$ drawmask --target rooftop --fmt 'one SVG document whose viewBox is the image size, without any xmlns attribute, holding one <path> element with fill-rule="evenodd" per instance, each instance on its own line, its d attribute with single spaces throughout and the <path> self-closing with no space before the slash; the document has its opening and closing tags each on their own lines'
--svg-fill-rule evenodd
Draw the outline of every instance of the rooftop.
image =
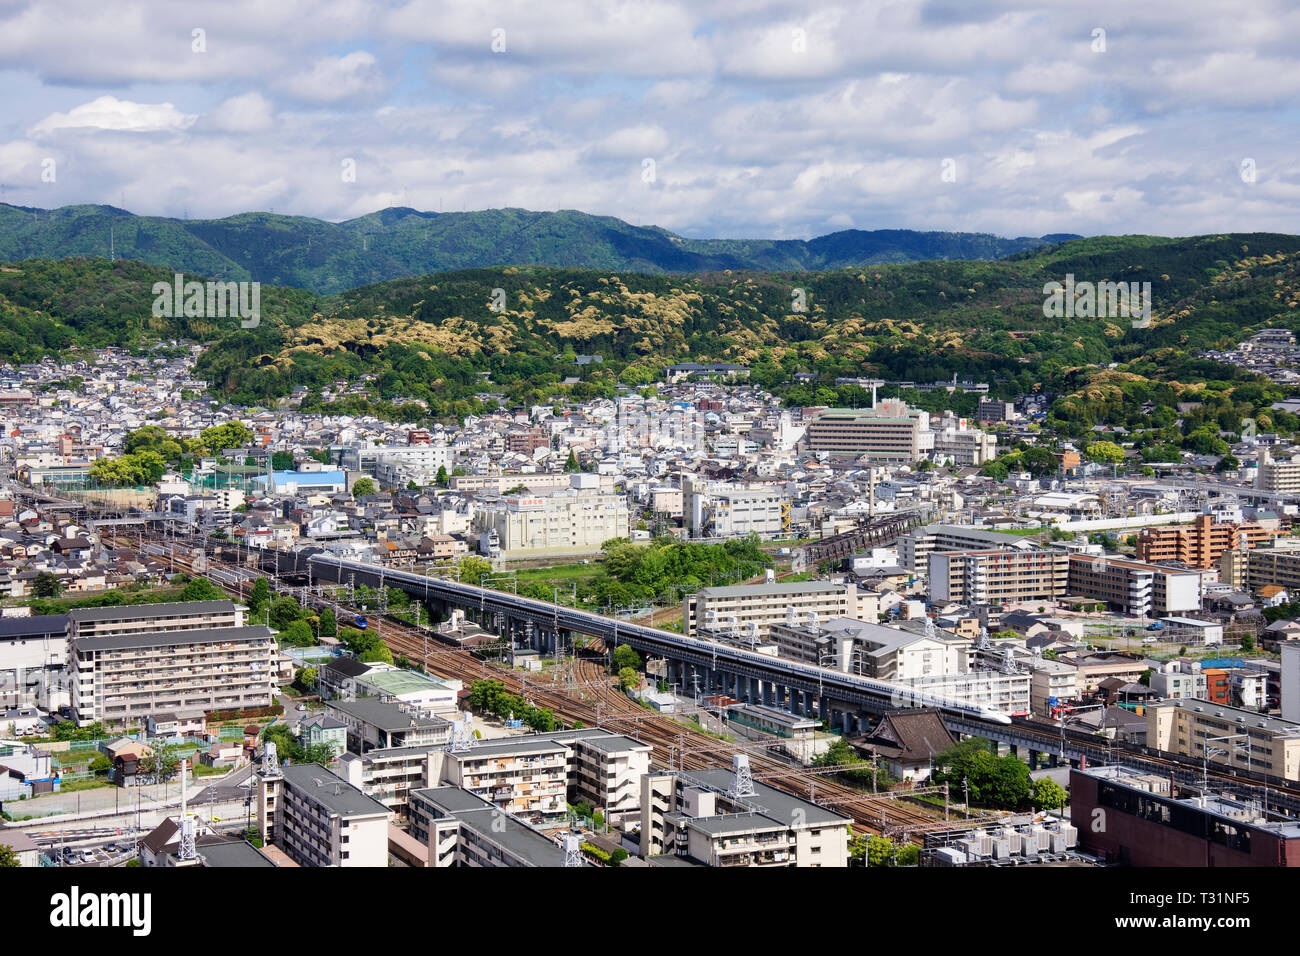
<svg viewBox="0 0 1300 956">
<path fill-rule="evenodd" d="M 90 608 L 76 608 L 69 611 L 68 616 L 73 623 L 101 621 L 131 620 L 188 615 L 215 614 L 232 614 L 234 609 L 234 602 L 228 599 L 221 600 L 134 605 L 124 605 Z"/>
<path fill-rule="evenodd" d="M 319 764 L 297 764 L 281 768 L 283 775 L 288 784 L 322 804 L 331 813 L 344 817 L 378 815 L 386 816 L 391 812 L 383 804 L 368 796 L 348 782 Z"/>
<path fill-rule="evenodd" d="M 273 639 L 272 631 L 262 625 L 242 627 L 208 628 L 184 630 L 176 630 L 138 634 L 116 634 L 74 639 L 73 643 L 78 652 L 134 648 L 142 648 L 178 645 L 257 641 Z"/>
</svg>

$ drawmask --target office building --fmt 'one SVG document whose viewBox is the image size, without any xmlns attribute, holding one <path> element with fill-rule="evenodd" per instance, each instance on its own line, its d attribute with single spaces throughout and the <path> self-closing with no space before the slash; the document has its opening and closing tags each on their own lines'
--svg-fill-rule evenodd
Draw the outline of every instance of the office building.
<svg viewBox="0 0 1300 956">
<path fill-rule="evenodd" d="M 930 439 L 928 412 L 910 410 L 903 401 L 887 399 L 870 409 L 826 409 L 808 424 L 806 439 L 809 450 L 838 454 L 865 455 L 878 463 L 913 464 L 929 449 L 922 438 L 923 431 Z"/>
<path fill-rule="evenodd" d="M 1237 866 L 1286 867 L 1300 865 L 1300 823 L 1268 817 L 1260 806 L 1237 795 L 1178 786 L 1162 775 L 1146 774 L 1121 766 L 1091 766 L 1070 772 L 1070 815 L 1082 849 L 1112 864 L 1140 867 L 1230 867 Z"/>
</svg>

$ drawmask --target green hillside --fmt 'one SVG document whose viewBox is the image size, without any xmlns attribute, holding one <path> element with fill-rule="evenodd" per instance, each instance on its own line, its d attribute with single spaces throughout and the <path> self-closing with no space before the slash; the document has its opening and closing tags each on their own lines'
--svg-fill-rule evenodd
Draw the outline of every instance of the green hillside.
<svg viewBox="0 0 1300 956">
<path fill-rule="evenodd" d="M 486 266 L 528 265 L 654 273 L 746 269 L 779 270 L 832 269 L 864 264 L 941 259 L 995 258 L 1043 246 L 1046 239 L 1008 239 L 982 234 L 850 230 L 808 241 L 690 240 L 656 227 L 636 227 L 615 218 L 595 216 L 571 210 L 548 212 L 506 209 L 441 214 L 394 207 L 342 223 L 257 212 L 215 220 L 183 220 L 135 215 L 111 206 L 73 206 L 44 210 L 0 204 L 0 261 L 113 255 L 213 278 L 257 281 L 330 294 L 389 279 Z"/>
</svg>

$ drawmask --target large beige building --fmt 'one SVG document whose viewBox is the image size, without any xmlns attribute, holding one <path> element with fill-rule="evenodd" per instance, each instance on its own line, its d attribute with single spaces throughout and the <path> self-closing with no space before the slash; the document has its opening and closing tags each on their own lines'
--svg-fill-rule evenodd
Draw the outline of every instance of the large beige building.
<svg viewBox="0 0 1300 956">
<path fill-rule="evenodd" d="M 1262 715 L 1257 712 L 1197 699 L 1177 699 L 1146 705 L 1148 747 L 1197 759 L 1203 759 L 1209 746 L 1208 762 L 1237 769 L 1268 773 L 1292 781 L 1300 780 L 1300 723 Z"/>
<path fill-rule="evenodd" d="M 507 557 L 533 554 L 595 552 L 609 539 L 629 536 L 630 514 L 626 496 L 594 490 L 572 488 L 545 495 L 510 496 L 484 504 L 475 514 L 474 527 L 482 535 L 495 535 L 501 554 Z"/>
<path fill-rule="evenodd" d="M 1003 550 L 1030 550 L 1035 546 L 1019 537 L 1004 534 L 987 528 L 961 525 L 931 524 L 910 531 L 898 540 L 899 565 L 918 575 L 928 574 L 930 555 L 937 552 L 950 551 Z"/>
<path fill-rule="evenodd" d="M 753 783 L 753 791 L 748 797 L 736 794 L 736 774 L 733 770 L 718 769 L 689 772 L 646 774 L 641 783 L 641 852 L 644 857 L 671 856 L 715 867 L 846 867 L 848 863 L 848 828 L 852 818 L 761 783 Z"/>
<path fill-rule="evenodd" d="M 902 401 L 885 399 L 876 408 L 862 409 L 831 408 L 824 411 L 807 426 L 806 442 L 810 450 L 841 454 L 868 455 L 871 459 L 884 463 L 910 464 L 919 460 L 923 453 L 922 431 L 928 433 L 928 413 L 911 411 Z"/>
<path fill-rule="evenodd" d="M 166 631 L 73 638 L 69 643 L 69 663 L 73 717 L 83 726 L 98 720 L 111 725 L 143 722 L 147 717 L 160 713 L 188 710 L 238 710 L 271 706 L 278 686 L 278 647 L 273 633 L 263 625 Z"/>
<path fill-rule="evenodd" d="M 932 553 L 929 559 L 929 587 L 932 601 L 977 604 L 1002 604 L 1026 601 L 1049 601 L 1067 594 L 1068 572 L 1068 553 L 1058 549 L 1033 549 L 1025 550 L 995 549 L 990 550 Z"/>
<path fill-rule="evenodd" d="M 862 607 L 856 585 L 827 582 L 805 582 L 789 583 L 771 583 L 704 588 L 683 600 L 683 630 L 689 637 L 701 630 L 719 630 L 740 637 L 767 638 L 771 625 L 786 621 L 793 615 L 798 622 L 823 621 L 837 617 L 860 618 Z"/>
</svg>

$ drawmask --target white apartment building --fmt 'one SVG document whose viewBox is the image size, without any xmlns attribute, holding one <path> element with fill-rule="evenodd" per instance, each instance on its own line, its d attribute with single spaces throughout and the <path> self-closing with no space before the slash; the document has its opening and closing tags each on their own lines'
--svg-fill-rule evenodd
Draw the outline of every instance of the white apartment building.
<svg viewBox="0 0 1300 956">
<path fill-rule="evenodd" d="M 339 466 L 350 472 L 361 472 L 378 478 L 377 470 L 382 466 L 399 467 L 409 474 L 427 475 L 429 483 L 433 481 L 440 466 L 449 472 L 453 469 L 454 456 L 451 446 L 440 444 L 352 446 L 341 450 Z"/>
<path fill-rule="evenodd" d="M 446 785 L 412 791 L 410 802 L 410 835 L 423 849 L 425 858 L 419 862 L 428 867 L 536 867 L 557 868 L 565 866 L 565 853 L 555 841 L 500 809 L 481 797 L 458 787 Z"/>
<path fill-rule="evenodd" d="M 933 448 L 934 454 L 950 457 L 957 466 L 981 466 L 997 457 L 997 440 L 995 435 L 970 426 L 966 420 L 945 416 L 934 433 Z"/>
<path fill-rule="evenodd" d="M 771 625 L 768 636 L 778 646 L 779 656 L 881 680 L 901 680 L 940 674 L 963 674 L 969 669 L 968 654 L 971 642 L 947 631 L 933 628 L 918 630 L 884 626 L 876 623 L 848 618 L 835 618 L 822 625 L 810 627 L 787 621 Z"/>
<path fill-rule="evenodd" d="M 1122 613 L 1137 616 L 1166 615 L 1199 610 L 1201 601 L 1201 575 L 1197 570 L 1181 570 L 1113 557 L 1070 554 L 1069 559 L 1069 594 L 1102 601 Z"/>
<path fill-rule="evenodd" d="M 1266 446 L 1259 449 L 1257 474 L 1255 483 L 1258 490 L 1277 493 L 1293 493 L 1300 492 L 1300 457 L 1282 460 L 1274 460 L 1270 451 Z"/>
<path fill-rule="evenodd" d="M 1207 698 L 1207 677 L 1202 671 L 1199 661 L 1178 660 L 1163 663 L 1158 669 L 1153 670 L 1150 676 L 1150 689 L 1163 699 L 1194 699 L 1203 700 Z"/>
<path fill-rule="evenodd" d="M 1059 549 L 992 550 L 931 553 L 929 560 L 929 583 L 931 600 L 937 603 L 1002 604 L 1023 601 L 1049 601 L 1066 594 L 1069 570 L 1067 553 Z"/>
<path fill-rule="evenodd" d="M 928 574 L 930 555 L 936 552 L 999 549 L 1028 550 L 1034 546 L 1014 536 L 999 533 L 990 529 L 960 525 L 932 524 L 915 529 L 900 538 L 898 545 L 899 565 L 917 575 Z"/>
<path fill-rule="evenodd" d="M 512 496 L 484 503 L 474 514 L 474 529 L 484 536 L 495 535 L 502 555 L 508 557 L 532 554 L 560 554 L 598 551 L 603 543 L 609 539 L 629 536 L 630 513 L 625 495 L 571 488 L 543 496 Z"/>
<path fill-rule="evenodd" d="M 68 615 L 68 636 L 72 638 L 109 636 L 120 634 L 133 634 L 192 629 L 206 629 L 244 626 L 246 608 L 227 599 L 209 601 L 187 602 L 71 609 Z"/>
<path fill-rule="evenodd" d="M 387 867 L 389 809 L 321 765 L 307 764 L 279 767 L 265 761 L 259 774 L 258 820 L 264 839 L 280 848 L 301 866 L 336 867 Z"/>
<path fill-rule="evenodd" d="M 1030 690 L 1031 706 L 1034 713 L 1041 716 L 1050 716 L 1052 707 L 1074 699 L 1078 696 L 1078 669 L 1068 662 L 1039 658 L 1031 661 Z"/>
<path fill-rule="evenodd" d="M 530 736 L 476 741 L 469 749 L 447 752 L 444 757 L 442 780 L 476 794 L 498 808 L 523 820 L 542 826 L 557 826 L 567 818 L 566 798 L 570 749 L 564 744 L 550 737 Z"/>
<path fill-rule="evenodd" d="M 861 611 L 856 585 L 830 582 L 804 582 L 790 583 L 775 582 L 760 584 L 704 588 L 683 600 L 683 632 L 692 637 L 701 629 L 728 631 L 737 635 L 749 635 L 761 640 L 767 639 L 771 626 L 787 620 L 792 612 L 800 622 L 814 622 L 838 617 L 857 619 Z"/>
<path fill-rule="evenodd" d="M 190 710 L 237 710 L 270 706 L 278 687 L 278 647 L 273 633 L 264 626 L 165 631 L 72 638 L 68 644 L 73 718 L 83 727 L 98 720 L 111 725 L 142 722 L 153 714 Z"/>
<path fill-rule="evenodd" d="M 641 853 L 643 857 L 672 856 L 714 867 L 847 867 L 850 817 L 761 783 L 753 783 L 752 795 L 737 795 L 735 770 L 716 769 L 689 772 L 647 773 L 641 782 Z"/>
</svg>

